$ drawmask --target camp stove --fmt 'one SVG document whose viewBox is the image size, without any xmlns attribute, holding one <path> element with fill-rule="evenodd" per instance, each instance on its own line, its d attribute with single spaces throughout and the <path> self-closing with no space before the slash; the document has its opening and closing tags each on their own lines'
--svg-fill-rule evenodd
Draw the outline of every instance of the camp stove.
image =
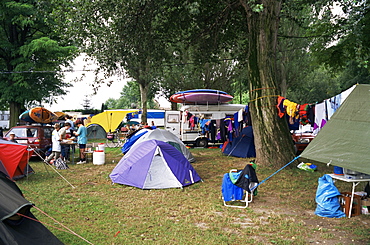
<svg viewBox="0 0 370 245">
<path fill-rule="evenodd" d="M 356 171 L 355 171 L 348 169 L 343 168 L 344 177 L 348 179 L 370 179 L 370 175 Z"/>
</svg>

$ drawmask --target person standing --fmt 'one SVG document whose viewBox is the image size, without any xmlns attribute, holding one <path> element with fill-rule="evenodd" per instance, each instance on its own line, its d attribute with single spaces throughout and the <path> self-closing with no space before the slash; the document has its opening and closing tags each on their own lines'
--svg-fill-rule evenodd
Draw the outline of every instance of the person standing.
<svg viewBox="0 0 370 245">
<path fill-rule="evenodd" d="M 65 118 L 65 123 L 70 123 L 70 125 L 69 132 L 71 137 L 74 136 L 75 129 L 74 122 L 72 120 L 73 117 L 69 115 L 66 115 Z M 75 145 L 73 144 L 68 147 L 73 151 L 74 154 L 75 150 Z M 69 155 L 70 150 L 69 152 L 68 150 L 68 159 L 70 158 Z M 68 132 L 67 133 L 68 135 Z"/>
<path fill-rule="evenodd" d="M 65 120 L 66 124 L 68 122 L 70 125 L 70 130 L 71 132 L 75 131 L 74 122 L 72 120 L 72 116 L 68 115 L 65 116 Z M 73 135 L 72 132 L 71 135 Z"/>
<path fill-rule="evenodd" d="M 78 128 L 77 132 L 73 133 L 78 137 L 77 139 L 77 143 L 79 147 L 80 153 L 80 161 L 76 163 L 78 164 L 82 164 L 86 163 L 85 152 L 87 141 L 87 130 L 83 123 L 84 122 L 80 119 L 79 118 L 76 122 Z"/>
<path fill-rule="evenodd" d="M 68 133 L 69 135 L 69 131 L 71 127 L 71 126 L 69 122 L 66 122 L 64 127 L 59 130 L 59 133 L 61 137 L 61 140 L 64 140 L 68 138 L 67 135 Z M 61 147 L 61 152 L 62 158 L 66 161 L 68 160 L 70 148 L 69 145 L 65 144 L 62 144 Z"/>
<path fill-rule="evenodd" d="M 59 133 L 60 129 L 60 123 L 59 125 L 58 123 L 54 125 L 55 128 L 52 133 L 52 152 L 45 160 L 46 163 L 50 163 L 50 162 L 54 157 L 54 160 L 58 159 L 60 157 L 61 151 L 61 145 L 60 143 L 62 139 Z"/>
</svg>

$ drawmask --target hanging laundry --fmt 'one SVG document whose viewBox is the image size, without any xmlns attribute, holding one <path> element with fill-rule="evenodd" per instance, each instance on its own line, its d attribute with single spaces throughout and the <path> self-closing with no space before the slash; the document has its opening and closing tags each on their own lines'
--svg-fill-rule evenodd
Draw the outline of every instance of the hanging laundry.
<svg viewBox="0 0 370 245">
<path fill-rule="evenodd" d="M 205 136 L 206 132 L 210 131 L 209 130 L 208 125 L 209 125 L 210 119 L 199 119 L 199 122 L 200 128 L 202 132 L 202 134 L 204 134 Z"/>
<path fill-rule="evenodd" d="M 216 139 L 216 135 L 217 131 L 216 120 L 211 120 L 209 124 L 209 129 L 211 142 L 213 143 L 217 142 L 215 141 Z"/>
<path fill-rule="evenodd" d="M 313 133 L 316 134 L 320 131 L 321 128 L 325 125 L 327 121 L 326 112 L 326 103 L 325 101 L 319 104 L 316 104 L 315 109 L 315 116 L 314 129 Z"/>
<path fill-rule="evenodd" d="M 235 135 L 236 137 L 239 136 L 239 124 L 240 126 L 238 119 L 239 112 L 236 112 L 234 115 L 234 123 Z"/>
<path fill-rule="evenodd" d="M 284 105 L 285 98 L 281 96 L 278 96 L 277 103 L 278 115 L 281 119 L 283 117 L 286 111 Z"/>
<path fill-rule="evenodd" d="M 288 115 L 293 118 L 299 118 L 298 107 L 299 105 L 297 103 L 289 101 L 290 100 L 285 99 L 283 103 L 283 104 L 286 108 L 286 111 L 287 115 Z"/>
<path fill-rule="evenodd" d="M 326 102 L 327 114 L 327 118 L 329 121 L 331 117 L 334 113 L 339 107 L 341 103 L 341 94 L 339 94 L 325 101 Z"/>
<path fill-rule="evenodd" d="M 191 115 L 190 119 L 189 117 L 189 128 L 192 130 L 194 130 L 195 126 L 195 119 L 194 121 L 195 116 L 194 115 Z"/>
<path fill-rule="evenodd" d="M 243 117 L 243 121 L 246 127 L 247 126 L 252 126 L 252 122 L 251 117 L 249 110 L 249 106 L 247 105 L 244 110 Z"/>
<path fill-rule="evenodd" d="M 307 111 L 308 103 L 301 105 L 299 105 L 299 118 L 300 118 L 299 120 L 301 125 L 305 125 L 309 123 L 308 118 Z"/>
<path fill-rule="evenodd" d="M 244 109 L 240 109 L 238 112 L 237 121 L 239 122 L 243 121 L 243 119 Z M 246 107 L 248 107 L 247 105 Z"/>
<path fill-rule="evenodd" d="M 308 121 L 311 125 L 312 126 L 314 125 L 315 119 L 315 105 L 313 104 L 309 105 L 311 104 L 309 104 L 306 109 Z"/>
<path fill-rule="evenodd" d="M 225 124 L 226 129 L 227 127 L 227 136 L 229 141 L 232 142 L 233 136 L 233 131 L 232 122 L 231 118 L 225 118 L 224 122 Z"/>
<path fill-rule="evenodd" d="M 288 124 L 289 130 L 297 130 L 299 129 L 300 121 L 299 119 L 286 115 Z"/>
</svg>

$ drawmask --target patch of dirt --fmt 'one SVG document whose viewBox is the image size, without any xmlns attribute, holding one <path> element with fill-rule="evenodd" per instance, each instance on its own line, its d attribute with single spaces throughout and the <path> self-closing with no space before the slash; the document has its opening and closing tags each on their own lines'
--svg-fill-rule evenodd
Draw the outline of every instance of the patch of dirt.
<svg viewBox="0 0 370 245">
<path fill-rule="evenodd" d="M 326 244 L 330 245 L 345 244 L 357 244 L 361 245 L 370 244 L 370 241 L 357 241 L 351 238 L 350 232 L 338 228 L 341 227 L 344 218 L 340 219 L 332 218 L 323 218 L 314 214 L 314 210 L 303 210 L 298 208 L 290 207 L 288 210 L 286 205 L 280 205 L 277 197 L 264 197 L 263 202 L 259 202 L 257 196 L 254 201 L 249 204 L 249 208 L 255 213 L 262 216 L 258 217 L 259 222 L 253 222 L 252 219 L 235 219 L 234 222 L 246 228 L 264 225 L 269 225 L 268 217 L 275 215 L 280 215 L 293 217 L 295 222 L 303 222 L 305 228 L 310 235 L 307 241 L 308 244 Z M 369 227 L 370 222 L 362 221 L 362 224 Z M 353 220 L 358 220 L 361 216 L 352 217 Z"/>
</svg>

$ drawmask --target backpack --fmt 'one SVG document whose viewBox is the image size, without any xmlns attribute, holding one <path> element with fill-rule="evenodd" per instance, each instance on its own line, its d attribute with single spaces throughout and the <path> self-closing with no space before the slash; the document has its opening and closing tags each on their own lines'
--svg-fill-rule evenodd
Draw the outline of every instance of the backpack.
<svg viewBox="0 0 370 245">
<path fill-rule="evenodd" d="M 69 168 L 65 161 L 61 158 L 59 158 L 54 162 L 54 166 L 57 168 L 55 169 L 67 169 Z"/>
</svg>

